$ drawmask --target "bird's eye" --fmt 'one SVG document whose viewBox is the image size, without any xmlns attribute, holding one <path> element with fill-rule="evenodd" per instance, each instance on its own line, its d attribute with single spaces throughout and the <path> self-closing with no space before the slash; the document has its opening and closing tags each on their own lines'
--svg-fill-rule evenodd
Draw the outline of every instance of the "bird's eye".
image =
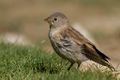
<svg viewBox="0 0 120 80">
<path fill-rule="evenodd" d="M 54 21 L 57 21 L 57 18 L 54 18 Z"/>
</svg>

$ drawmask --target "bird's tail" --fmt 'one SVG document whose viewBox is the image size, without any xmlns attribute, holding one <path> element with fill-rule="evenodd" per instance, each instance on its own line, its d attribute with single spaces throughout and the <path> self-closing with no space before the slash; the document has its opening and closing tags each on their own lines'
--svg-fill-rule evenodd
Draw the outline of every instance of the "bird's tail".
<svg viewBox="0 0 120 80">
<path fill-rule="evenodd" d="M 101 64 L 102 65 L 106 66 L 113 71 L 116 71 L 112 64 L 109 62 L 110 58 L 97 49 L 95 46 L 93 46 L 96 51 L 102 59 L 98 60 L 97 62 Z"/>
<path fill-rule="evenodd" d="M 112 71 L 116 71 L 116 70 L 111 63 L 103 60 L 102 59 L 99 63 L 102 65 L 106 66 L 107 67 Z"/>
<path fill-rule="evenodd" d="M 114 66 L 110 63 L 107 64 L 107 65 L 110 70 L 112 71 L 116 71 L 115 67 L 112 67 Z"/>
</svg>

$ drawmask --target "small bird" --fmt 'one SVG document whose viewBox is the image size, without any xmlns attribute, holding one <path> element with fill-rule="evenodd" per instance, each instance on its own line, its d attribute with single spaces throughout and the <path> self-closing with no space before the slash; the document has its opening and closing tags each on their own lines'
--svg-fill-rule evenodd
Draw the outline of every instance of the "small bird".
<svg viewBox="0 0 120 80">
<path fill-rule="evenodd" d="M 48 22 L 50 27 L 48 35 L 49 38 L 52 46 L 53 46 L 53 48 L 58 55 L 64 59 L 68 60 L 71 64 L 68 68 L 69 71 L 71 67 L 72 67 L 74 63 L 77 63 L 78 65 L 78 69 L 80 65 L 80 64 L 85 61 L 90 60 L 91 60 L 104 66 L 106 66 L 112 70 L 115 70 L 113 66 L 109 63 L 110 58 L 97 49 L 95 45 L 86 38 L 79 32 L 73 28 L 70 24 L 70 23 L 68 19 L 63 13 L 59 12 L 55 12 L 44 20 Z"/>
</svg>

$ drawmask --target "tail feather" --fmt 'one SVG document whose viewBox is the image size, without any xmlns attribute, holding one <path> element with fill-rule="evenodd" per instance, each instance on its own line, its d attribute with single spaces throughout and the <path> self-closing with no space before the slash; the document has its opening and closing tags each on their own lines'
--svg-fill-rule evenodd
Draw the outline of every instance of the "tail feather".
<svg viewBox="0 0 120 80">
<path fill-rule="evenodd" d="M 109 63 L 108 66 L 109 69 L 111 69 L 111 71 L 116 71 L 116 70 L 113 66 L 113 65 Z"/>
<path fill-rule="evenodd" d="M 109 60 L 111 59 L 100 51 L 94 46 L 94 48 L 99 55 L 99 56 L 104 60 L 100 61 L 100 65 L 101 64 L 108 67 L 110 70 L 115 71 L 116 71 L 114 67 L 113 68 L 112 64 L 110 64 Z"/>
<path fill-rule="evenodd" d="M 101 60 L 100 61 L 96 61 L 99 63 L 104 66 L 108 67 L 111 71 L 115 71 L 117 70 L 113 67 L 114 66 L 107 61 Z"/>
</svg>

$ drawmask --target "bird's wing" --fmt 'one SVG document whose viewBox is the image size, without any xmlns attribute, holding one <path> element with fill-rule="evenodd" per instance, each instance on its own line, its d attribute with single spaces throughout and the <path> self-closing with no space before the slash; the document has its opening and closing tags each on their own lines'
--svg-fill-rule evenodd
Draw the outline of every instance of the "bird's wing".
<svg viewBox="0 0 120 80">
<path fill-rule="evenodd" d="M 109 68 L 113 71 L 115 71 L 115 68 L 109 63 L 108 59 L 111 59 L 105 55 L 98 50 L 97 51 L 96 47 L 90 44 L 84 44 L 81 46 L 82 50 L 82 54 L 86 55 L 85 56 L 91 60 L 92 60 L 104 66 L 107 66 Z"/>
<path fill-rule="evenodd" d="M 87 57 L 92 60 L 98 59 L 102 59 L 108 62 L 108 59 L 111 59 L 97 49 L 94 45 L 95 44 L 93 44 L 86 38 L 80 33 L 71 27 L 68 29 L 67 29 L 66 33 L 70 33 L 66 35 L 69 35 L 70 37 L 70 39 L 71 37 L 73 41 L 76 42 L 77 45 L 81 47 L 79 48 L 82 48 L 82 50 L 84 53 L 83 54 Z"/>
<path fill-rule="evenodd" d="M 97 62 L 97 60 L 103 60 L 108 62 L 108 59 L 111 59 L 97 49 L 95 46 L 88 43 L 84 44 L 80 47 L 82 48 L 81 51 L 82 49 L 82 54 L 83 54 L 90 59 Z"/>
</svg>

